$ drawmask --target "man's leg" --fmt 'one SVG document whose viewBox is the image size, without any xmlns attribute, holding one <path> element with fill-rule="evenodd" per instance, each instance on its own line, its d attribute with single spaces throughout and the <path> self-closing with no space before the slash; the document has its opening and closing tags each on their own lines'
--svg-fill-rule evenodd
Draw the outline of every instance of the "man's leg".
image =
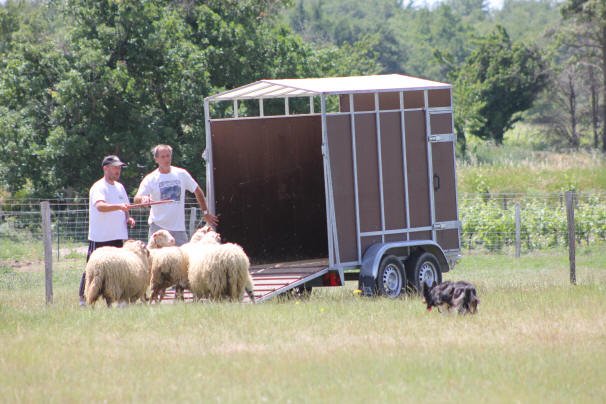
<svg viewBox="0 0 606 404">
<path fill-rule="evenodd" d="M 80 285 L 79 290 L 79 302 L 80 306 L 84 306 L 86 305 L 85 296 L 84 298 L 86 270 L 84 271 L 82 276 Z M 87 263 L 90 257 L 90 256 L 95 249 L 96 247 L 95 242 L 89 240 L 89 245 L 86 260 Z"/>
<path fill-rule="evenodd" d="M 175 244 L 176 246 L 180 246 L 188 242 L 189 240 L 186 232 L 184 231 L 170 231 L 171 235 L 175 238 Z"/>
</svg>

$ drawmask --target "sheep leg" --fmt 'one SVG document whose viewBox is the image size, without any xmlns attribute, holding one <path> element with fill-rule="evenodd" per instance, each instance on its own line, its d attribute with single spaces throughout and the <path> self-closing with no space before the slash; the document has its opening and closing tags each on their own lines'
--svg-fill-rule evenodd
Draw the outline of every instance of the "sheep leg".
<svg viewBox="0 0 606 404">
<path fill-rule="evenodd" d="M 166 290 L 166 288 L 162 288 L 159 290 L 159 294 L 158 303 L 162 303 L 161 302 L 164 298 Z"/>
<path fill-rule="evenodd" d="M 250 299 L 252 303 L 255 303 L 255 297 L 252 288 L 246 287 L 245 290 Z"/>
<path fill-rule="evenodd" d="M 177 284 L 175 287 L 175 300 L 180 299 L 178 300 L 184 301 L 184 289 L 181 285 Z"/>
<path fill-rule="evenodd" d="M 158 297 L 159 291 L 158 289 L 154 287 L 151 291 L 149 302 L 151 304 L 158 301 Z"/>
</svg>

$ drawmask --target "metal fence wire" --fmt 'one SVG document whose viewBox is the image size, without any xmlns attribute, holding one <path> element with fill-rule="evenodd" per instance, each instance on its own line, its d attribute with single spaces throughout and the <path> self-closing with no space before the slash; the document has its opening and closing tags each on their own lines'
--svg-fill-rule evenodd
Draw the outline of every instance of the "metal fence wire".
<svg viewBox="0 0 606 404">
<path fill-rule="evenodd" d="M 461 247 L 465 249 L 484 249 L 496 251 L 515 245 L 517 236 L 522 249 L 527 251 L 568 245 L 568 223 L 566 211 L 565 193 L 533 194 L 514 193 L 510 194 L 459 194 L 459 213 L 462 224 L 461 235 Z M 596 193 L 580 192 L 575 194 L 574 204 L 575 216 L 575 240 L 577 244 L 588 245 L 606 240 L 606 193 Z M 519 222 L 516 224 L 516 205 L 519 206 Z M 519 234 L 515 231 L 519 227 Z"/>
<path fill-rule="evenodd" d="M 514 246 L 518 235 L 522 250 L 528 251 L 567 245 L 567 220 L 564 193 L 526 194 L 521 193 L 501 194 L 472 194 L 462 193 L 458 195 L 459 215 L 461 223 L 461 249 L 483 249 L 491 251 L 498 251 Z M 0 199 L 0 242 L 8 238 L 14 241 L 30 239 L 39 240 L 43 239 L 41 219 L 41 199 Z M 72 201 L 56 199 L 50 200 L 53 243 L 60 247 L 61 243 L 69 242 L 78 243 L 87 243 L 88 229 L 88 199 Z M 575 201 L 575 236 L 577 244 L 586 245 L 606 241 L 606 193 L 578 192 Z M 129 238 L 147 240 L 149 208 L 132 208 L 131 215 L 136 219 L 136 226 L 129 230 Z M 186 229 L 190 232 L 199 225 L 202 219 L 202 213 L 194 197 L 186 199 Z M 516 205 L 519 205 L 519 232 L 516 232 Z"/>
<path fill-rule="evenodd" d="M 0 242 L 4 239 L 10 239 L 14 241 L 26 239 L 42 240 L 41 199 L 6 199 L 0 201 Z M 88 243 L 88 200 L 72 201 L 54 199 L 49 201 L 51 209 L 51 225 L 53 242 L 59 243 L 63 242 Z M 138 207 L 130 210 L 130 214 L 137 222 L 133 229 L 128 228 L 129 238 L 147 240 L 149 226 L 147 222 L 150 208 Z M 202 212 L 194 197 L 186 199 L 185 205 L 186 221 L 186 230 L 191 231 L 192 227 L 199 225 L 202 219 Z"/>
</svg>

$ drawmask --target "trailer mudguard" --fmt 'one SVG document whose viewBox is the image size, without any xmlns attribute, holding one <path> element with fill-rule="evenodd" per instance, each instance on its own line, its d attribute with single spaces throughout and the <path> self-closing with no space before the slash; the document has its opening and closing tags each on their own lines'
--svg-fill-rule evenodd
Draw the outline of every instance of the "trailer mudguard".
<svg viewBox="0 0 606 404">
<path fill-rule="evenodd" d="M 362 259 L 362 264 L 360 269 L 359 282 L 359 287 L 363 295 L 375 295 L 376 280 L 380 263 L 383 256 L 395 249 L 415 247 L 419 247 L 432 254 L 437 258 L 443 272 L 449 271 L 449 265 L 445 255 L 441 247 L 435 242 L 431 240 L 415 240 L 411 241 L 407 241 L 383 243 L 375 243 L 366 250 Z M 401 256 L 401 254 L 396 255 Z"/>
</svg>

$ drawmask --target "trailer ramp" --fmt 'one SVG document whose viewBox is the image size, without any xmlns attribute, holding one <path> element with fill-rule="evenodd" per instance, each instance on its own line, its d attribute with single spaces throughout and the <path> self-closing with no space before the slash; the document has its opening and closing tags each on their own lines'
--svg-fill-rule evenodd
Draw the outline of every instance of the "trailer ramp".
<svg viewBox="0 0 606 404">
<path fill-rule="evenodd" d="M 295 261 L 258 265 L 251 266 L 249 270 L 253 281 L 255 298 L 256 302 L 260 302 L 265 301 L 326 274 L 328 271 L 328 259 L 315 259 L 317 260 Z M 173 287 L 167 290 L 162 302 L 163 303 L 173 302 L 175 298 L 175 291 Z M 185 301 L 193 301 L 192 293 L 187 289 L 184 294 Z M 243 302 L 250 302 L 249 297 L 245 294 Z"/>
</svg>

